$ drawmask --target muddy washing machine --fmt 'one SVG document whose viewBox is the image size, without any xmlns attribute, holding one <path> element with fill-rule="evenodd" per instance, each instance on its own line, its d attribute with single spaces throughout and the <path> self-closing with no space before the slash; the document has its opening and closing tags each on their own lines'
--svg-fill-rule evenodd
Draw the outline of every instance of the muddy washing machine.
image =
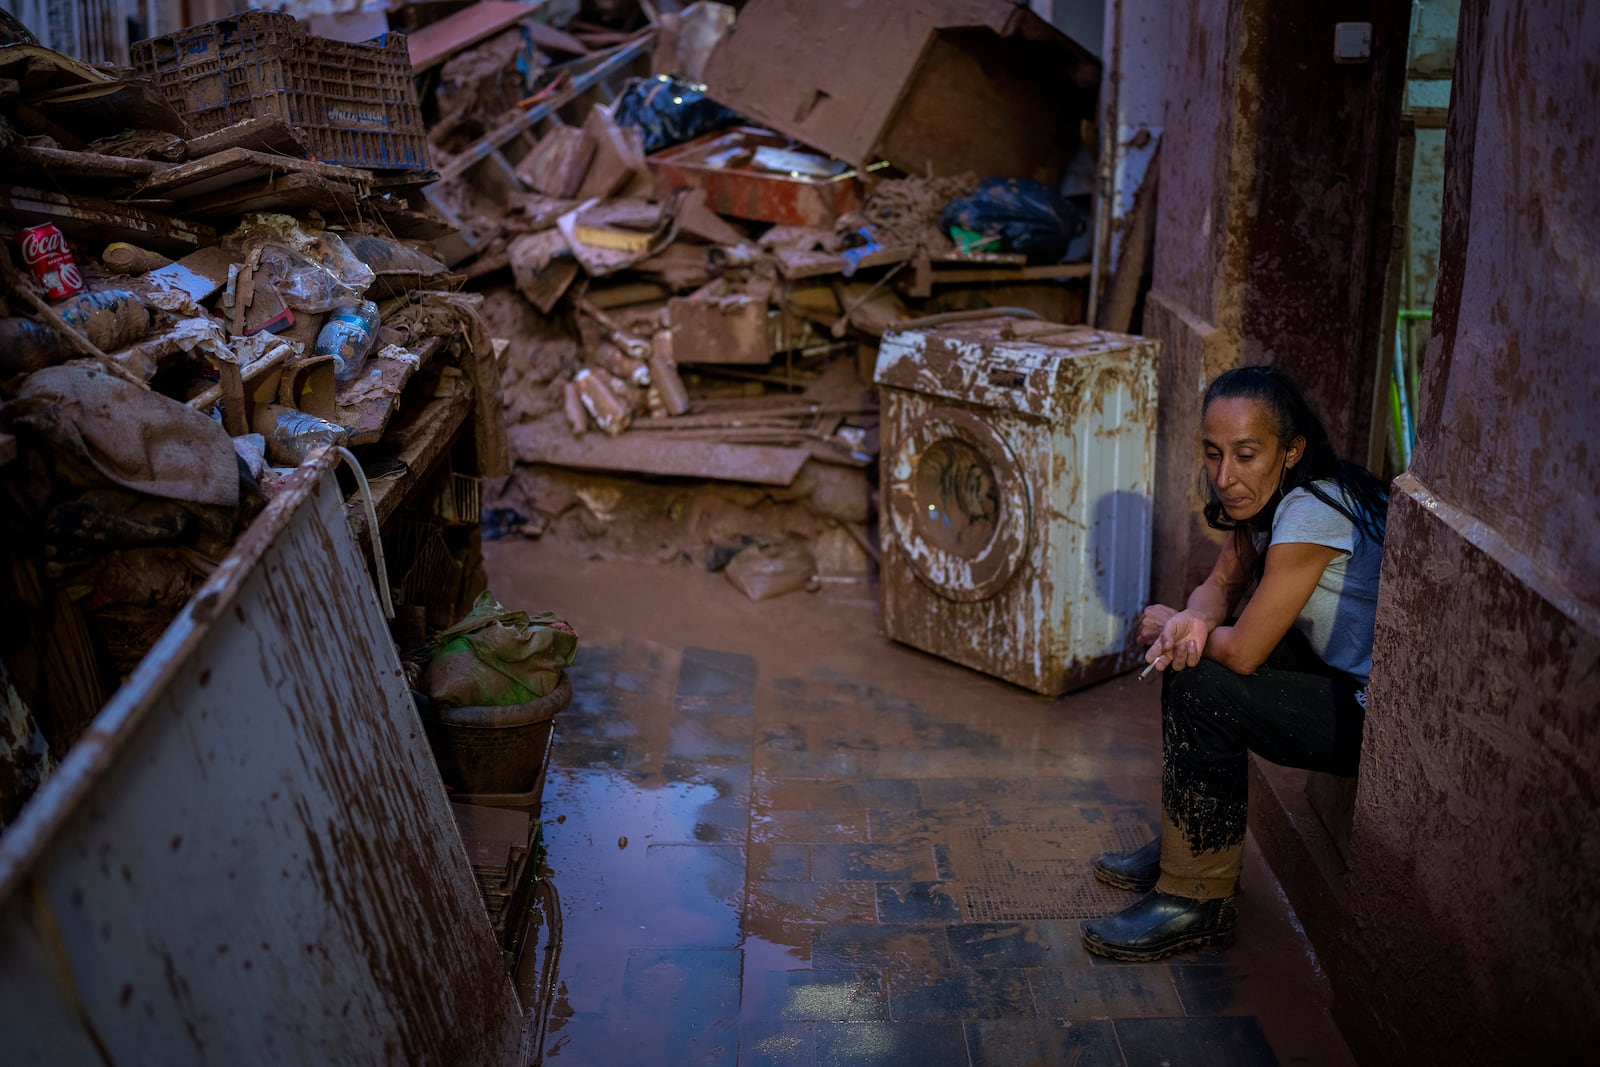
<svg viewBox="0 0 1600 1067">
<path fill-rule="evenodd" d="M 889 638 L 1052 697 L 1124 671 L 1139 657 L 1128 638 L 1149 592 L 1158 342 L 1019 317 L 961 318 L 893 328 L 883 336 L 874 375 L 881 392 L 882 615 Z"/>
</svg>

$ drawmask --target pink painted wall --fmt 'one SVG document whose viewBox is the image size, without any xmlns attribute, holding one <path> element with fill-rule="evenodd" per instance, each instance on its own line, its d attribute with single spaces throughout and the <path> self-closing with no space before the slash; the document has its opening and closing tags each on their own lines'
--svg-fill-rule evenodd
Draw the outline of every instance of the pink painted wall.
<svg viewBox="0 0 1600 1067">
<path fill-rule="evenodd" d="M 1454 328 L 1431 346 L 1439 353 L 1424 412 L 1429 430 L 1417 448 L 1413 470 L 1452 502 L 1493 527 L 1581 599 L 1600 604 L 1600 337 L 1600 121 L 1600 13 L 1594 5 L 1553 2 L 1493 5 L 1479 59 L 1482 65 L 1470 151 L 1453 153 L 1448 162 L 1471 170 L 1450 180 L 1467 183 L 1465 210 L 1470 223 L 1465 244 L 1454 249 L 1461 262 L 1440 294 Z"/>
<path fill-rule="evenodd" d="M 1600 7 L 1570 3 L 1502 0 L 1464 5 L 1454 100 L 1447 142 L 1443 248 L 1418 447 L 1412 472 L 1395 483 L 1382 585 L 1373 681 L 1345 886 L 1347 919 L 1337 945 L 1324 945 L 1341 1025 L 1354 1048 L 1377 1062 L 1538 1063 L 1592 1058 L 1600 1035 L 1600 681 L 1600 296 L 1600 110 Z"/>
</svg>

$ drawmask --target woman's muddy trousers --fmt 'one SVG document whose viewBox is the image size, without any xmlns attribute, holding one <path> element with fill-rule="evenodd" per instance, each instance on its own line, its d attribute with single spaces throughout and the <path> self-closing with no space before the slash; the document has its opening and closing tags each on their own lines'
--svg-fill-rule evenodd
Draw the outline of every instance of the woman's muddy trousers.
<svg viewBox="0 0 1600 1067">
<path fill-rule="evenodd" d="M 1248 752 L 1252 751 L 1275 764 L 1352 776 L 1357 772 L 1364 714 L 1356 680 L 1323 664 L 1298 632 L 1292 630 L 1254 675 L 1240 675 L 1209 659 L 1194 668 L 1164 674 L 1162 697 L 1163 739 L 1163 823 L 1160 892 L 1198 899 L 1233 896 L 1241 863 L 1247 815 Z"/>
</svg>

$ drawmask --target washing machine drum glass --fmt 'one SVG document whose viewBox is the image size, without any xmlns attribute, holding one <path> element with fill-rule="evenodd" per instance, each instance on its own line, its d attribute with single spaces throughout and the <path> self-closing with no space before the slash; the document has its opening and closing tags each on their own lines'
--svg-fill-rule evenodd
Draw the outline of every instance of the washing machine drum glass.
<svg viewBox="0 0 1600 1067">
<path fill-rule="evenodd" d="M 894 533 L 916 573 L 938 593 L 956 601 L 988 598 L 1007 583 L 1020 565 L 1027 546 L 1029 507 L 1027 487 L 1010 448 L 993 428 L 968 412 L 946 410 L 925 417 L 908 432 L 895 452 L 890 499 Z"/>
</svg>

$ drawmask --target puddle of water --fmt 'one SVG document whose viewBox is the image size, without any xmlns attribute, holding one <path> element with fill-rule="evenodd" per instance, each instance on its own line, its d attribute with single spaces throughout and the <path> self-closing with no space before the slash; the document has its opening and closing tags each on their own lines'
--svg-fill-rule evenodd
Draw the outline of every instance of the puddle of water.
<svg viewBox="0 0 1600 1067">
<path fill-rule="evenodd" d="M 707 812 L 722 800 L 722 789 L 708 781 L 650 781 L 644 776 L 609 771 L 552 769 L 543 811 L 546 876 L 561 894 L 563 972 L 591 946 L 736 947 L 743 904 L 745 859 L 743 845 L 703 841 Z"/>
</svg>

